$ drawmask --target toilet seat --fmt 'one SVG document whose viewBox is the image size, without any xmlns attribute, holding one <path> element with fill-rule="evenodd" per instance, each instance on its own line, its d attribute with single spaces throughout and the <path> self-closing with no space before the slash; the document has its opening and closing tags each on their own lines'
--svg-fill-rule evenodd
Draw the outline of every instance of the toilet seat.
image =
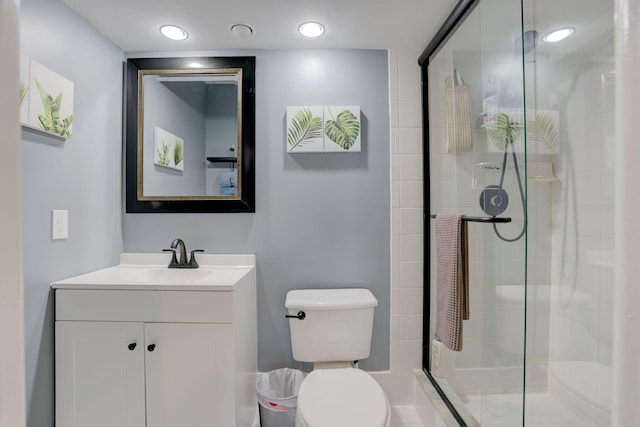
<svg viewBox="0 0 640 427">
<path fill-rule="evenodd" d="M 299 391 L 297 404 L 296 427 L 352 427 L 356 426 L 379 427 L 390 427 L 390 411 L 388 399 L 378 383 L 368 373 L 356 368 L 342 368 L 340 369 L 320 369 L 312 371 L 304 380 Z"/>
</svg>

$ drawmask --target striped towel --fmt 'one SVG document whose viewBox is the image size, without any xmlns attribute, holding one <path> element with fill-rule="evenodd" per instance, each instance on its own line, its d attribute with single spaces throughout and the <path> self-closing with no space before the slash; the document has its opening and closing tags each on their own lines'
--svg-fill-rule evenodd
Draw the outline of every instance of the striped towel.
<svg viewBox="0 0 640 427">
<path fill-rule="evenodd" d="M 462 332 L 463 326 L 463 320 L 469 319 L 469 294 L 467 224 L 463 221 L 461 215 L 438 214 L 435 220 L 436 249 L 437 265 L 437 297 L 436 334 L 442 343 L 451 350 L 462 351 L 463 336 Z"/>
</svg>

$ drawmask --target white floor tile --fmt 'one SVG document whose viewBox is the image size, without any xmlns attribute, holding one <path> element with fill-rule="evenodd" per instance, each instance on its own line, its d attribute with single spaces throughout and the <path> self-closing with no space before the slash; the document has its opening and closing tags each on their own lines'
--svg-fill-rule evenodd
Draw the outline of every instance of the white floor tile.
<svg viewBox="0 0 640 427">
<path fill-rule="evenodd" d="M 392 418 L 392 427 L 423 427 L 423 425 L 414 406 L 394 406 L 391 408 Z"/>
<path fill-rule="evenodd" d="M 411 406 L 394 406 L 391 408 L 392 416 L 392 427 L 424 427 L 416 411 L 415 407 Z M 255 417 L 252 427 L 259 427 L 259 420 L 257 410 Z"/>
</svg>

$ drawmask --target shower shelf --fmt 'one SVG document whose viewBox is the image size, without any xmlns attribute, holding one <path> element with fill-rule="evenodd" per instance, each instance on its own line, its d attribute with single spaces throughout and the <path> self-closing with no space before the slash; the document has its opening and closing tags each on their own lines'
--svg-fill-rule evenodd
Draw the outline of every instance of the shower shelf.
<svg viewBox="0 0 640 427">
<path fill-rule="evenodd" d="M 465 222 L 469 222 L 492 223 L 509 223 L 513 220 L 509 217 L 486 217 L 464 216 L 463 214 L 462 219 Z M 431 214 L 431 218 L 436 218 L 436 214 Z"/>
<path fill-rule="evenodd" d="M 207 157 L 207 160 L 212 163 L 237 163 L 237 157 Z"/>
</svg>

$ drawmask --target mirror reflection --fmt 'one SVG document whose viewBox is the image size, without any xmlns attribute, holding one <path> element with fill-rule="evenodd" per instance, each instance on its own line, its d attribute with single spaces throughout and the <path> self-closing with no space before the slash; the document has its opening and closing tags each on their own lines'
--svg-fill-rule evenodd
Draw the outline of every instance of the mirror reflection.
<svg viewBox="0 0 640 427">
<path fill-rule="evenodd" d="M 241 147 L 238 143 L 239 131 L 238 72 L 215 72 L 209 73 L 156 73 L 143 75 L 144 112 L 143 119 L 143 166 L 142 197 L 195 196 L 238 196 L 238 157 Z"/>
</svg>

